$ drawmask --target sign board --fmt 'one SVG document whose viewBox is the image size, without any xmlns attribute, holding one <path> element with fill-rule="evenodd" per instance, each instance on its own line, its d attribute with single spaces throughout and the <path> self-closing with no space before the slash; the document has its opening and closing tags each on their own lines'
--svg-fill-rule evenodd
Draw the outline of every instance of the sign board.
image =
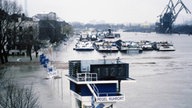
<svg viewBox="0 0 192 108">
<path fill-rule="evenodd" d="M 125 96 L 107 96 L 105 97 L 98 97 L 96 98 L 96 102 L 114 102 L 125 101 Z"/>
</svg>

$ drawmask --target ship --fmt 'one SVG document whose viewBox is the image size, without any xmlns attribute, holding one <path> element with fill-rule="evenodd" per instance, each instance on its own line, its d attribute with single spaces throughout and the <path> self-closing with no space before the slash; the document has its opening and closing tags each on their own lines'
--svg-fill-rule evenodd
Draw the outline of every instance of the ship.
<svg viewBox="0 0 192 108">
<path fill-rule="evenodd" d="M 78 41 L 80 42 L 76 43 L 74 50 L 79 51 L 93 51 L 94 49 L 93 45 L 91 41 Z"/>
<path fill-rule="evenodd" d="M 129 53 L 129 54 L 142 53 L 143 49 L 142 48 L 139 44 L 138 42 L 130 41 L 125 41 L 119 40 L 117 41 L 116 42 L 117 46 L 120 52 Z"/>
<path fill-rule="evenodd" d="M 118 52 L 118 49 L 116 43 L 111 41 L 103 41 L 103 42 L 99 44 L 97 43 L 95 43 L 96 50 L 99 52 L 107 52 L 105 53 L 109 52 L 108 53 L 114 52 Z"/>
</svg>

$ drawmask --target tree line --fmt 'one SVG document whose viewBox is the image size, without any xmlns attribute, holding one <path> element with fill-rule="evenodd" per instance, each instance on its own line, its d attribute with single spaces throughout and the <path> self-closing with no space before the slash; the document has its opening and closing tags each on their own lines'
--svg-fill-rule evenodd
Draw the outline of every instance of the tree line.
<svg viewBox="0 0 192 108">
<path fill-rule="evenodd" d="M 20 51 L 21 52 L 22 50 L 26 50 L 26 54 L 30 57 L 30 60 L 32 60 L 32 56 L 31 55 L 32 51 L 32 47 L 36 53 L 43 43 L 40 38 L 45 39 L 46 39 L 46 35 L 47 36 L 50 43 L 57 43 L 63 40 L 65 40 L 69 34 L 72 34 L 72 26 L 69 24 L 63 21 L 64 22 L 52 21 L 41 21 L 37 22 L 39 28 L 35 27 L 34 27 L 33 23 L 32 26 L 27 26 L 26 28 L 27 23 L 32 22 L 32 18 L 26 17 L 22 12 L 22 7 L 18 5 L 16 1 L 12 1 L 6 0 L 2 1 L 0 0 L 0 60 L 1 64 L 7 63 L 8 61 L 9 51 L 12 49 L 16 49 Z"/>
<path fill-rule="evenodd" d="M 11 48 L 16 46 L 18 38 L 19 34 L 20 36 L 19 38 L 22 38 L 25 32 L 26 33 L 29 31 L 22 31 L 21 25 L 25 19 L 25 15 L 23 14 L 22 13 L 22 8 L 14 1 L 10 1 L 4 0 L 6 1 L 1 1 L 0 12 L 0 57 L 1 63 L 5 63 L 8 62 L 8 53 Z"/>
</svg>

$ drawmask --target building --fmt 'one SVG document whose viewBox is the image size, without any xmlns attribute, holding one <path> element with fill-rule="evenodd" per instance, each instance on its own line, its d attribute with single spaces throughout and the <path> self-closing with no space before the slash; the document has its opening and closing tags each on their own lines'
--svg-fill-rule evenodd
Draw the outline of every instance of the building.
<svg viewBox="0 0 192 108">
<path fill-rule="evenodd" d="M 57 18 L 56 13 L 52 12 L 50 12 L 46 14 L 38 14 L 33 17 L 36 18 L 40 20 L 52 20 L 57 21 Z"/>
<path fill-rule="evenodd" d="M 34 19 L 39 22 L 39 39 L 42 40 L 50 40 L 51 43 L 57 42 L 61 40 L 63 40 L 63 38 L 64 38 L 66 34 L 63 31 L 63 27 L 64 29 L 65 25 L 69 25 L 64 21 L 60 21 L 56 14 L 57 13 L 51 12 L 47 14 L 38 14 L 33 17 L 33 19 Z"/>
</svg>

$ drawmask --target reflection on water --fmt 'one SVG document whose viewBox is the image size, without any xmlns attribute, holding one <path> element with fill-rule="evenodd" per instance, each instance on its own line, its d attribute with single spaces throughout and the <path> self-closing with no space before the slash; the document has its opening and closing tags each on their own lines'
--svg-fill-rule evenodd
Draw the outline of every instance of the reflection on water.
<svg viewBox="0 0 192 108">
<path fill-rule="evenodd" d="M 162 105 L 167 107 L 165 108 L 191 108 L 192 92 L 192 57 L 191 59 L 192 51 L 192 37 L 187 35 L 177 35 L 175 34 L 169 35 L 150 33 L 121 33 L 121 39 L 129 41 L 139 41 L 143 40 L 156 41 L 168 41 L 173 43 L 176 48 L 176 51 L 170 52 L 146 51 L 140 54 L 133 55 L 124 54 L 119 52 L 117 53 L 98 53 L 97 51 L 85 52 L 78 52 L 72 49 L 76 42 L 74 38 L 68 41 L 67 45 L 62 45 L 55 51 L 54 55 L 55 61 L 68 62 L 68 60 L 73 60 L 77 59 L 81 60 L 90 59 L 103 59 L 103 56 L 106 55 L 106 59 L 116 59 L 118 56 L 124 62 L 130 63 L 130 76 L 135 79 L 136 79 L 136 83 L 126 83 L 122 84 L 122 91 L 126 97 L 126 101 L 117 103 L 117 108 L 124 108 L 124 106 L 131 108 L 161 108 Z M 15 73 L 14 76 L 21 84 L 26 84 L 33 83 L 34 88 L 38 95 L 41 102 L 42 108 L 70 108 L 70 101 L 69 82 L 65 76 L 69 70 L 59 69 L 59 75 L 63 78 L 59 79 L 53 79 L 45 80 L 46 74 L 45 70 L 40 65 L 30 66 L 25 65 L 21 68 L 17 67 L 10 67 L 9 72 Z"/>
</svg>

